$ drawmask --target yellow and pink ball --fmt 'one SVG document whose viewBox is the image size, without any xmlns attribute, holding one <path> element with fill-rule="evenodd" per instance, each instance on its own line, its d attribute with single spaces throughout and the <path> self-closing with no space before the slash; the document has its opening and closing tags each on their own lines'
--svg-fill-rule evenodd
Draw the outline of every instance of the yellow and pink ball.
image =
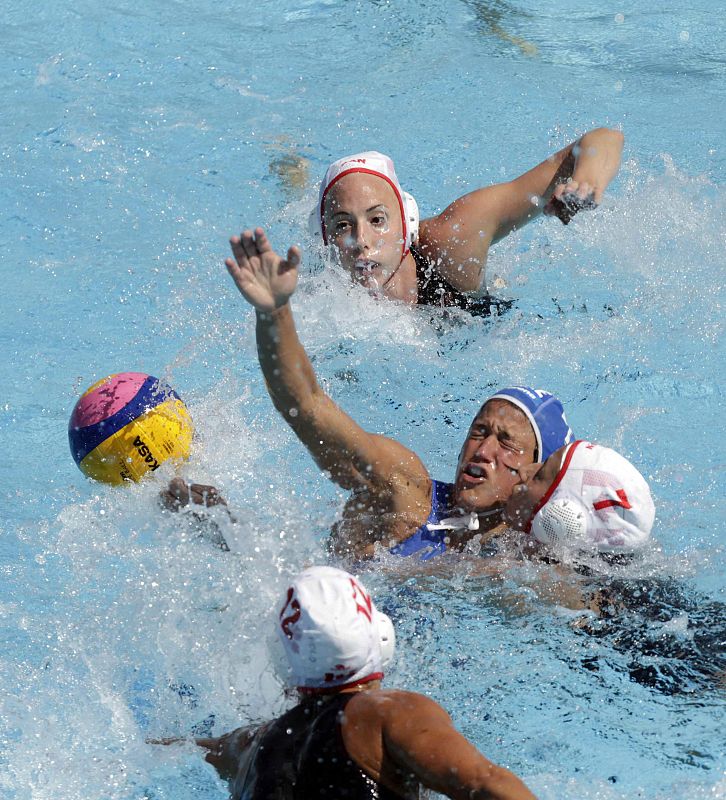
<svg viewBox="0 0 726 800">
<path fill-rule="evenodd" d="M 153 472 L 168 459 L 179 461 L 189 458 L 193 433 L 192 419 L 181 398 L 163 381 L 144 373 L 126 372 L 108 376 L 93 384 L 79 399 L 72 413 L 68 430 L 71 452 L 81 471 L 87 476 L 106 483 L 119 484 L 125 481 L 137 481 L 149 472 Z"/>
</svg>

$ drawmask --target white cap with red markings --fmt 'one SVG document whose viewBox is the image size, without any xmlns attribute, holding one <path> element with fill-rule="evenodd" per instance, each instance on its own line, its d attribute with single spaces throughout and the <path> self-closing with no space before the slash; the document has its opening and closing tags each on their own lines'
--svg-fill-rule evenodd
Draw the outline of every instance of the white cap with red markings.
<svg viewBox="0 0 726 800">
<path fill-rule="evenodd" d="M 346 688 L 382 678 L 384 668 L 391 659 L 395 645 L 395 635 L 390 618 L 377 610 L 368 592 L 354 576 L 340 569 L 324 566 L 307 568 L 293 579 L 285 593 L 279 615 L 278 634 L 284 646 L 291 673 L 290 683 L 303 691 L 314 691 Z"/>
<path fill-rule="evenodd" d="M 648 483 L 630 462 L 612 449 L 582 440 L 570 444 L 565 452 L 560 470 L 550 487 L 534 510 L 529 529 L 536 540 L 551 547 L 576 548 L 601 552 L 631 552 L 642 546 L 648 539 L 654 522 L 655 510 Z"/>
<path fill-rule="evenodd" d="M 342 158 L 334 162 L 328 167 L 320 186 L 318 203 L 310 215 L 310 229 L 313 234 L 322 236 L 324 244 L 329 244 L 325 223 L 325 203 L 328 192 L 338 180 L 351 173 L 371 174 L 381 178 L 389 184 L 394 191 L 398 204 L 403 226 L 402 260 L 408 252 L 411 245 L 418 238 L 419 212 L 417 204 L 413 196 L 402 190 L 396 174 L 393 162 L 390 157 L 376 151 L 366 151 Z"/>
</svg>

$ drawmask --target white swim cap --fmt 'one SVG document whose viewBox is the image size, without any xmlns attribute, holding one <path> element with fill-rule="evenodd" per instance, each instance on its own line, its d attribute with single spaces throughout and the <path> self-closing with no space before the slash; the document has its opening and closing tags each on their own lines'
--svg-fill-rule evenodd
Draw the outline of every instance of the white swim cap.
<svg viewBox="0 0 726 800">
<path fill-rule="evenodd" d="M 336 182 L 346 175 L 357 172 L 375 175 L 383 179 L 392 187 L 397 198 L 403 226 L 402 261 L 408 252 L 412 243 L 418 239 L 419 217 L 418 206 L 413 196 L 402 190 L 391 158 L 376 151 L 368 151 L 341 158 L 329 166 L 320 185 L 318 204 L 310 213 L 309 226 L 313 235 L 321 235 L 325 246 L 328 242 L 324 218 L 325 201 L 329 191 Z"/>
<path fill-rule="evenodd" d="M 648 484 L 636 468 L 625 458 L 611 449 L 579 439 L 566 449 L 561 467 L 555 479 L 535 509 L 528 529 L 537 541 L 557 549 L 596 550 L 600 552 L 629 552 L 644 544 L 650 535 L 655 515 L 655 510 Z"/>
<path fill-rule="evenodd" d="M 395 645 L 395 633 L 390 619 L 376 609 L 369 594 L 354 576 L 340 569 L 319 566 L 307 569 L 294 578 L 285 594 L 279 616 L 278 635 L 284 646 L 291 673 L 291 684 L 302 690 L 315 690 L 331 688 L 343 688 L 382 678 L 384 668 L 392 657 Z"/>
</svg>

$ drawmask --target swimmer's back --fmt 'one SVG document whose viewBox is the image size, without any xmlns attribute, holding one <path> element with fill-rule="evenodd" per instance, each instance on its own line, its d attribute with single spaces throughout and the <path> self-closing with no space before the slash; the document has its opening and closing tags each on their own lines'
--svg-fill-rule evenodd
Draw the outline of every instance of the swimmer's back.
<svg viewBox="0 0 726 800">
<path fill-rule="evenodd" d="M 351 693 L 339 694 L 307 699 L 273 722 L 261 729 L 251 742 L 247 757 L 240 760 L 240 767 L 232 786 L 232 800 L 309 800 L 313 798 L 331 798 L 351 800 L 400 800 L 404 796 L 393 792 L 370 777 L 352 759 L 346 750 L 341 729 L 341 722 L 346 705 L 358 695 Z"/>
</svg>

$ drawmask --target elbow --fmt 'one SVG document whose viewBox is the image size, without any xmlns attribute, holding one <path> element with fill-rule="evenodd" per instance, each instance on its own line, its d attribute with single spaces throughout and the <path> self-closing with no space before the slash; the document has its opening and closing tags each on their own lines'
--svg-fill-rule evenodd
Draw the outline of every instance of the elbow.
<svg viewBox="0 0 726 800">
<path fill-rule="evenodd" d="M 273 403 L 276 410 L 285 420 L 291 427 L 295 427 L 296 423 L 299 419 L 304 418 L 309 415 L 306 408 L 301 404 L 288 398 L 284 398 L 272 397 Z"/>
<path fill-rule="evenodd" d="M 316 410 L 321 400 L 326 397 L 320 390 L 305 398 L 299 397 L 295 397 L 286 393 L 281 395 L 270 391 L 270 396 L 275 409 L 294 430 L 302 423 L 303 425 L 316 417 Z"/>
<path fill-rule="evenodd" d="M 591 136 L 594 136 L 606 138 L 612 142 L 622 147 L 624 140 L 624 136 L 623 132 L 617 129 L 604 127 L 600 127 L 588 132 L 583 138 Z"/>
<path fill-rule="evenodd" d="M 606 130 L 608 134 L 614 143 L 618 145 L 622 149 L 624 142 L 624 135 L 622 131 L 615 129 L 611 129 L 607 128 L 603 130 Z"/>
</svg>

